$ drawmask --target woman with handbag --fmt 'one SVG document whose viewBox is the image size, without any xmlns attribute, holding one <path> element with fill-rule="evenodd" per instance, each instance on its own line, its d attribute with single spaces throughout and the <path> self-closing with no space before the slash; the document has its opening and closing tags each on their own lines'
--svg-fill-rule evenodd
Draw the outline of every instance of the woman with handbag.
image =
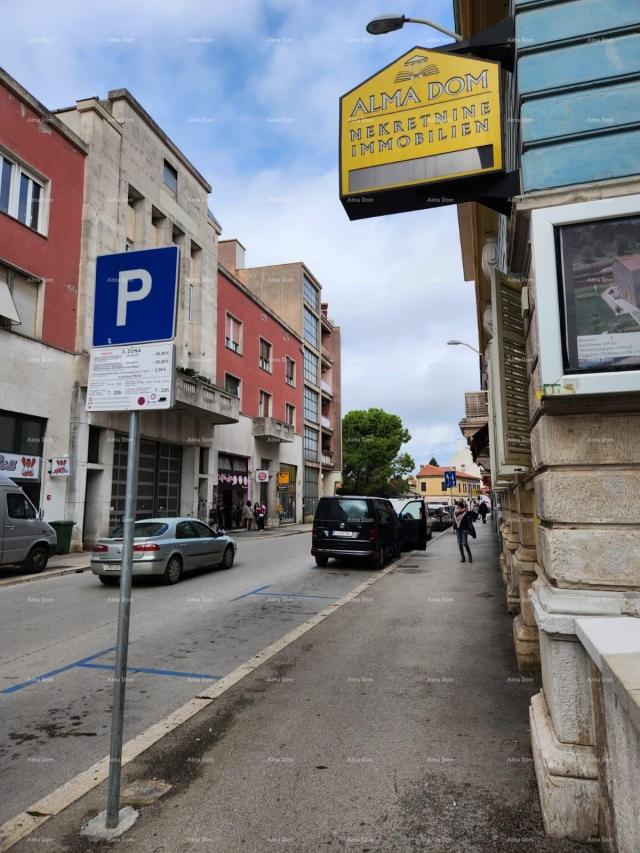
<svg viewBox="0 0 640 853">
<path fill-rule="evenodd" d="M 472 522 L 477 518 L 476 514 L 467 509 L 463 500 L 456 501 L 456 508 L 454 511 L 454 523 L 457 540 L 461 556 L 461 562 L 465 563 L 465 558 L 464 549 L 467 552 L 469 563 L 473 562 L 471 551 L 468 542 L 469 535 L 476 539 L 476 532 Z"/>
</svg>

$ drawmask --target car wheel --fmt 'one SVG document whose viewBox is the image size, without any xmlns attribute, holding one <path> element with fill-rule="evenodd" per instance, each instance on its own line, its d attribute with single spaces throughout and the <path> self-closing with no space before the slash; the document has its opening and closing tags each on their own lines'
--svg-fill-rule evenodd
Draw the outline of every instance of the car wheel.
<svg viewBox="0 0 640 853">
<path fill-rule="evenodd" d="M 100 575 L 99 580 L 103 585 L 110 586 L 114 586 L 119 584 L 119 578 L 115 577 Z"/>
<path fill-rule="evenodd" d="M 227 545 L 224 551 L 222 562 L 222 567 L 225 569 L 229 569 L 232 567 L 234 560 L 234 551 L 232 545 Z"/>
<path fill-rule="evenodd" d="M 316 566 L 323 568 L 328 565 L 329 557 L 322 555 L 316 555 L 315 558 Z"/>
<path fill-rule="evenodd" d="M 162 576 L 163 583 L 167 585 L 172 585 L 177 583 L 180 581 L 182 574 L 182 561 L 179 556 L 174 555 L 169 560 Z"/>
<path fill-rule="evenodd" d="M 32 548 L 22 565 L 26 572 L 33 573 L 38 573 L 42 571 L 46 568 L 48 560 L 48 550 L 43 546 L 37 545 Z"/>
</svg>

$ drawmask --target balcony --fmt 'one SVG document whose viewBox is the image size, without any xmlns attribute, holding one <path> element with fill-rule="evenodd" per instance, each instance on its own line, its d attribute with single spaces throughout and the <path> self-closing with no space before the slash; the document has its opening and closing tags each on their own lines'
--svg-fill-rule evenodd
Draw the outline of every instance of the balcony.
<svg viewBox="0 0 640 853">
<path fill-rule="evenodd" d="M 239 422 L 239 399 L 218 387 L 198 377 L 186 375 L 176 370 L 175 385 L 175 404 L 174 409 L 178 411 L 185 411 L 195 417 L 206 417 L 214 424 L 230 424 Z"/>
<path fill-rule="evenodd" d="M 331 398 L 333 397 L 332 385 L 324 380 L 321 380 L 321 390 L 324 395 Z"/>
<path fill-rule="evenodd" d="M 255 417 L 253 420 L 253 437 L 260 438 L 272 443 L 292 442 L 294 439 L 294 426 L 275 419 L 271 417 Z"/>
<path fill-rule="evenodd" d="M 326 417 L 325 415 L 321 416 L 321 424 L 322 428 L 328 430 L 333 431 L 333 427 L 330 418 Z"/>
<path fill-rule="evenodd" d="M 325 346 L 321 346 L 321 359 L 322 363 L 328 367 L 331 367 L 334 362 Z"/>
<path fill-rule="evenodd" d="M 322 465 L 326 467 L 333 467 L 333 463 L 332 454 L 327 452 L 323 452 L 321 457 Z"/>
<path fill-rule="evenodd" d="M 465 392 L 465 419 L 480 418 L 488 419 L 488 410 L 487 391 Z"/>
</svg>

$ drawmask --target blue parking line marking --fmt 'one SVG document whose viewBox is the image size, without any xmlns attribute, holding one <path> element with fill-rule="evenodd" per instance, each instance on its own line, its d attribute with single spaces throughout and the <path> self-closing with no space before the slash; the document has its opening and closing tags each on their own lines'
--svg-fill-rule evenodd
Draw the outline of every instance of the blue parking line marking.
<svg viewBox="0 0 640 853">
<path fill-rule="evenodd" d="M 251 595 L 256 594 L 266 589 L 271 585 L 268 584 L 263 586 L 262 586 L 253 590 L 238 596 L 230 600 L 230 602 L 234 602 L 245 598 Z"/>
<path fill-rule="evenodd" d="M 328 596 L 316 594 L 288 593 L 271 592 L 269 593 L 254 591 L 252 594 L 270 596 L 278 596 L 284 598 L 294 597 L 315 598 L 334 600 L 338 598 L 334 596 Z"/>
<path fill-rule="evenodd" d="M 189 672 L 159 669 L 139 666 L 127 666 L 127 672 L 136 673 L 143 673 L 157 675 L 183 677 L 201 680 L 220 680 L 223 676 Z M 99 664 L 88 662 L 84 662 L 77 665 L 80 667 L 85 668 L 107 670 L 115 671 L 115 665 L 107 664 Z"/>
<path fill-rule="evenodd" d="M 114 646 L 64 666 L 35 677 L 16 685 L 3 689 L 0 693 L 5 694 L 9 694 L 17 691 L 36 683 L 42 682 L 61 673 L 86 664 L 115 650 L 116 647 Z"/>
</svg>

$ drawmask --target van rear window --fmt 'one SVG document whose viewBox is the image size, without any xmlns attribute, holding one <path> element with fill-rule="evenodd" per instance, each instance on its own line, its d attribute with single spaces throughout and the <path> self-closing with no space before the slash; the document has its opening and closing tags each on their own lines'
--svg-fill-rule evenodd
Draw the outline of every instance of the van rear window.
<svg viewBox="0 0 640 853">
<path fill-rule="evenodd" d="M 316 515 L 317 519 L 325 521 L 348 522 L 357 523 L 370 522 L 373 520 L 370 515 L 367 501 L 361 500 L 344 498 L 339 500 L 321 499 L 318 504 Z"/>
</svg>

